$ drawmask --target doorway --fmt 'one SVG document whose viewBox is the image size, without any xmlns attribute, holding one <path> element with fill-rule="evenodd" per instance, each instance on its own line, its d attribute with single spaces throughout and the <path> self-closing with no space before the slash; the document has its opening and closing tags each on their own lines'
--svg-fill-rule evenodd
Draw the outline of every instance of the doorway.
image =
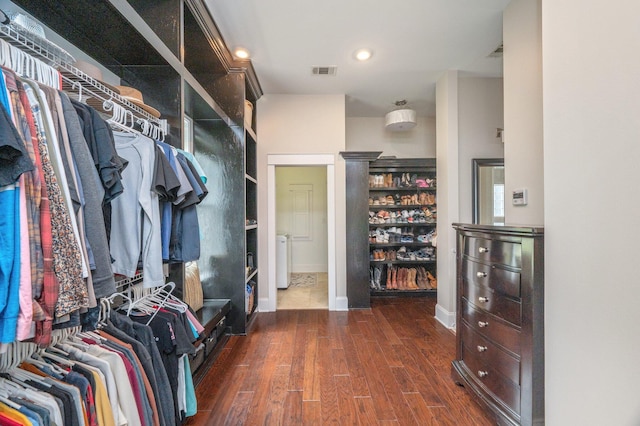
<svg viewBox="0 0 640 426">
<path fill-rule="evenodd" d="M 473 159 L 472 163 L 473 167 L 473 180 L 472 184 L 473 188 L 472 202 L 473 208 L 473 224 L 504 225 L 505 207 L 504 180 L 505 176 L 504 171 L 504 160 L 500 158 L 492 159 Z"/>
<path fill-rule="evenodd" d="M 327 301 L 329 310 L 336 310 L 337 306 L 336 298 L 336 244 L 335 231 L 336 227 L 335 218 L 335 163 L 334 155 L 326 154 L 309 154 L 305 155 L 267 155 L 267 207 L 268 219 L 267 240 L 268 248 L 267 253 L 269 269 L 267 298 L 262 301 L 264 307 L 263 311 L 276 311 L 277 305 L 276 267 L 277 238 L 276 167 L 281 166 L 319 166 L 325 170 L 326 176 L 326 235 L 325 233 L 327 252 Z"/>
<path fill-rule="evenodd" d="M 277 237 L 276 260 L 277 310 L 306 309 L 328 309 L 328 260 L 327 237 L 327 175 L 326 166 L 275 166 L 276 188 L 276 229 Z"/>
</svg>

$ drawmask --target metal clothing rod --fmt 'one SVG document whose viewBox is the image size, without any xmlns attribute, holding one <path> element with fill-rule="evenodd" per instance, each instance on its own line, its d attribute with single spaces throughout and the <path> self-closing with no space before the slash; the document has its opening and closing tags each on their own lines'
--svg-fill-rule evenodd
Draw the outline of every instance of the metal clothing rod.
<svg viewBox="0 0 640 426">
<path fill-rule="evenodd" d="M 0 24 L 0 37 L 11 45 L 29 53 L 49 64 L 60 72 L 63 78 L 63 91 L 79 93 L 84 95 L 88 92 L 103 100 L 111 100 L 132 112 L 135 117 L 145 120 L 148 124 L 148 128 L 157 127 L 157 131 L 150 133 L 161 136 L 157 139 L 163 140 L 168 130 L 168 125 L 166 119 L 158 119 L 130 101 L 124 98 L 119 94 L 74 66 L 75 60 L 68 52 L 45 39 L 22 28 L 18 24 Z"/>
</svg>

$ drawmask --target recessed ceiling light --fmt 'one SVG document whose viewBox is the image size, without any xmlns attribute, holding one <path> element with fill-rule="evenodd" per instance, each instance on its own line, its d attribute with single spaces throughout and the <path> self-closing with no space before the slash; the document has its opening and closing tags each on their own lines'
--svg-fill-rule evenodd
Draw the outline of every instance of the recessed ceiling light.
<svg viewBox="0 0 640 426">
<path fill-rule="evenodd" d="M 250 56 L 249 52 L 247 49 L 240 47 L 239 47 L 235 49 L 234 54 L 235 57 L 241 59 L 248 59 Z"/>
<path fill-rule="evenodd" d="M 371 58 L 372 54 L 372 50 L 364 48 L 366 49 L 360 49 L 355 52 L 355 58 L 360 61 L 365 61 Z"/>
</svg>

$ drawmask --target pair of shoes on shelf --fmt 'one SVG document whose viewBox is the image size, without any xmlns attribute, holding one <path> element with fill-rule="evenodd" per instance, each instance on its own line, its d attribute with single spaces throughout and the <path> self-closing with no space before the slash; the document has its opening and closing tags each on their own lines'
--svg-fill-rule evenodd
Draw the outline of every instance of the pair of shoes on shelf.
<svg viewBox="0 0 640 426">
<path fill-rule="evenodd" d="M 375 232 L 376 232 L 376 243 L 389 243 L 389 234 L 386 230 L 381 228 L 377 228 Z"/>
<path fill-rule="evenodd" d="M 371 260 L 376 261 L 385 261 L 386 259 L 386 253 L 381 249 L 375 249 L 377 250 L 373 250 L 371 254 Z"/>
<path fill-rule="evenodd" d="M 404 195 L 400 197 L 401 201 L 401 205 L 409 206 L 410 205 L 417 205 L 418 203 L 418 197 L 417 193 L 412 195 Z"/>
<path fill-rule="evenodd" d="M 384 175 L 369 175 L 369 187 L 374 188 L 384 187 L 385 185 L 385 179 Z"/>
<path fill-rule="evenodd" d="M 395 272 L 396 276 L 396 284 L 394 289 L 405 290 L 415 290 L 419 289 L 419 288 L 416 282 L 417 272 L 415 268 L 397 267 Z"/>
<path fill-rule="evenodd" d="M 421 192 L 419 196 L 418 197 L 417 203 L 421 205 L 432 205 L 436 204 L 436 198 L 435 194 L 428 192 Z"/>
<path fill-rule="evenodd" d="M 382 269 L 383 267 L 379 265 L 374 265 L 376 266 L 370 267 L 370 286 L 372 289 L 379 290 L 382 288 L 381 279 L 382 281 Z"/>
</svg>

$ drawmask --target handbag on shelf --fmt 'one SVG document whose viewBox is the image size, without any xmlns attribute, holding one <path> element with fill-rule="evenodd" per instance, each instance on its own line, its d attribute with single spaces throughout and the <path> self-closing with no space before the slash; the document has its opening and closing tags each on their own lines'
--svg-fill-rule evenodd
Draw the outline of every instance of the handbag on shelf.
<svg viewBox="0 0 640 426">
<path fill-rule="evenodd" d="M 203 292 L 200 278 L 198 265 L 196 261 L 185 262 L 185 275 L 183 291 L 183 301 L 186 303 L 195 311 L 199 310 L 203 305 Z"/>
</svg>

